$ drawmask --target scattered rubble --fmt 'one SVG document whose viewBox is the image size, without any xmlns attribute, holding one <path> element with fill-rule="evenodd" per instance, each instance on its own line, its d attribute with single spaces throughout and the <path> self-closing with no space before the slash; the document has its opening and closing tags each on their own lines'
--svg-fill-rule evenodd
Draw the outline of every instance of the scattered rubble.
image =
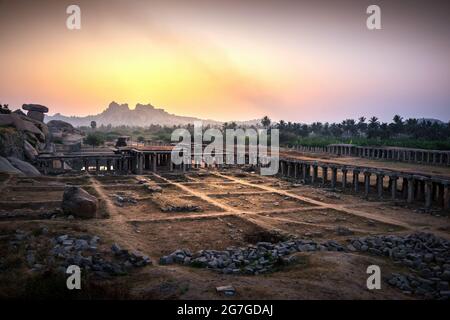
<svg viewBox="0 0 450 320">
<path fill-rule="evenodd" d="M 147 190 L 153 193 L 158 193 L 162 192 L 162 188 L 159 186 L 153 183 L 150 183 L 146 182 L 148 183 L 143 183 L 143 185 L 146 189 Z M 141 183 L 142 180 L 138 182 Z"/>
<path fill-rule="evenodd" d="M 393 235 L 364 237 L 352 240 L 351 244 L 356 250 L 370 253 L 379 256 L 386 256 L 393 260 L 394 262 L 409 268 L 411 274 L 406 274 L 394 273 L 388 278 L 388 283 L 406 293 L 419 295 L 431 299 L 450 299 L 449 285 L 450 277 L 450 241 L 435 236 L 429 233 L 416 233 L 404 236 Z"/>
<path fill-rule="evenodd" d="M 118 206 L 122 206 L 122 205 L 127 203 L 131 204 L 135 204 L 138 202 L 134 197 L 126 195 L 126 194 L 121 192 L 113 195 L 116 201 Z"/>
<path fill-rule="evenodd" d="M 65 234 L 45 239 L 50 242 L 48 246 L 44 246 L 35 239 L 41 235 L 46 235 L 50 232 L 47 227 L 40 227 L 32 232 L 28 232 L 18 229 L 14 231 L 13 238 L 9 242 L 10 250 L 17 251 L 19 247 L 25 247 L 25 262 L 32 272 L 42 271 L 52 269 L 65 273 L 68 265 L 76 265 L 85 270 L 91 272 L 96 276 L 104 278 L 112 276 L 123 275 L 127 273 L 133 268 L 146 266 L 152 264 L 149 257 L 139 252 L 130 252 L 120 248 L 116 243 L 112 246 L 111 251 L 112 255 L 107 251 L 98 249 L 101 241 L 100 236 L 84 234 L 86 235 L 73 236 Z M 49 252 L 42 254 L 43 247 L 50 247 Z"/>
<path fill-rule="evenodd" d="M 255 245 L 250 245 L 242 248 L 230 247 L 223 251 L 215 250 L 202 250 L 192 254 L 188 249 L 179 249 L 168 255 L 160 258 L 160 264 L 165 265 L 176 263 L 179 264 L 189 265 L 194 267 L 207 268 L 226 274 L 251 274 L 255 275 L 272 272 L 278 264 L 286 264 L 285 257 L 297 252 L 326 251 L 346 251 L 347 249 L 335 241 L 331 240 L 319 244 L 311 240 L 291 240 L 274 244 L 269 242 L 259 242 Z"/>
</svg>

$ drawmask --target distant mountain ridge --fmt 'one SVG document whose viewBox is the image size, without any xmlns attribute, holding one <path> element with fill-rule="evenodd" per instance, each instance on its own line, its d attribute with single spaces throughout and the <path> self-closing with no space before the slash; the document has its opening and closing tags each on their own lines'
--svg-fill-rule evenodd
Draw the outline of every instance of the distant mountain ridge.
<svg viewBox="0 0 450 320">
<path fill-rule="evenodd" d="M 204 120 L 193 117 L 180 116 L 168 113 L 164 109 L 156 108 L 150 104 L 137 104 L 135 109 L 130 109 L 127 104 L 119 104 L 113 101 L 109 105 L 104 111 L 96 115 L 84 116 L 85 117 L 71 116 L 65 116 L 58 113 L 52 116 L 45 116 L 45 122 L 53 120 L 61 120 L 69 123 L 76 127 L 81 126 L 90 126 L 91 121 L 96 121 L 97 125 L 102 125 L 121 126 L 121 125 L 145 127 L 153 124 L 166 125 L 166 126 L 191 124 L 195 121 L 202 121 L 206 125 L 212 125 L 221 124 L 221 122 L 212 120 Z"/>
</svg>

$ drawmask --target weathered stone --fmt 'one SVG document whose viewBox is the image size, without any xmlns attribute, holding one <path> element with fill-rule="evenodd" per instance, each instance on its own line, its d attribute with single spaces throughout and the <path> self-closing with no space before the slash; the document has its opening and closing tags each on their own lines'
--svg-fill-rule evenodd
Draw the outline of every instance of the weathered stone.
<svg viewBox="0 0 450 320">
<path fill-rule="evenodd" d="M 41 174 L 34 166 L 27 162 L 26 162 L 14 157 L 8 157 L 8 161 L 15 167 L 27 176 L 40 176 Z"/>
<path fill-rule="evenodd" d="M 97 198 L 91 195 L 83 189 L 79 187 L 73 186 L 65 186 L 62 204 L 62 209 L 64 213 L 68 215 L 72 214 L 76 217 L 83 218 L 95 218 L 98 206 L 98 202 Z"/>
<path fill-rule="evenodd" d="M 44 121 L 44 117 L 45 117 L 44 113 L 37 111 L 35 111 L 31 110 L 27 112 L 27 116 L 35 120 L 42 122 Z"/>
<path fill-rule="evenodd" d="M 22 109 L 29 111 L 34 111 L 43 113 L 47 113 L 49 110 L 48 108 L 42 105 L 36 104 L 23 104 L 22 107 Z"/>
<path fill-rule="evenodd" d="M 339 226 L 336 229 L 336 233 L 340 236 L 344 236 L 353 235 L 354 233 L 353 231 L 345 227 Z"/>
<path fill-rule="evenodd" d="M 227 286 L 222 286 L 216 287 L 216 291 L 219 293 L 221 293 L 227 296 L 234 296 L 236 292 L 236 291 L 234 287 L 230 285 L 225 285 Z"/>
<path fill-rule="evenodd" d="M 0 172 L 2 172 L 17 175 L 24 175 L 24 173 L 11 164 L 7 159 L 1 156 L 0 157 Z"/>
<path fill-rule="evenodd" d="M 37 150 L 26 140 L 24 142 L 24 153 L 27 159 L 31 160 L 35 160 L 35 159 L 38 155 L 39 154 Z"/>
<path fill-rule="evenodd" d="M 160 262 L 158 262 L 162 265 L 168 265 L 173 263 L 174 261 L 172 256 L 170 255 L 166 256 L 164 256 L 160 258 Z"/>
</svg>

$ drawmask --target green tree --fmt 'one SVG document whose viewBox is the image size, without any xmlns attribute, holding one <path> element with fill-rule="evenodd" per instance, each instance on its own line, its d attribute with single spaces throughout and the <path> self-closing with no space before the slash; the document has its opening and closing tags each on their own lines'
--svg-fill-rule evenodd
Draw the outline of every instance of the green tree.
<svg viewBox="0 0 450 320">
<path fill-rule="evenodd" d="M 91 121 L 90 125 L 93 130 L 95 130 L 97 126 L 97 125 L 96 121 Z"/>
<path fill-rule="evenodd" d="M 145 137 L 141 136 L 138 136 L 137 138 L 137 142 L 144 143 L 145 141 Z"/>
<path fill-rule="evenodd" d="M 104 142 L 104 137 L 101 135 L 97 133 L 91 133 L 87 135 L 88 136 L 84 139 L 84 143 L 93 147 L 93 149 L 97 146 L 102 145 Z"/>
</svg>

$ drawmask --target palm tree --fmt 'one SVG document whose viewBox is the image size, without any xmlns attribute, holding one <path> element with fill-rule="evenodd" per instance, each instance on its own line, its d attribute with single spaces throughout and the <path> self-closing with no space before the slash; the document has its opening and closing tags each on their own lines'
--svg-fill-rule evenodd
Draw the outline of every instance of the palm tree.
<svg viewBox="0 0 450 320">
<path fill-rule="evenodd" d="M 374 138 L 378 136 L 378 134 L 379 122 L 377 117 L 374 116 L 369 119 L 368 130 L 368 138 Z"/>
<path fill-rule="evenodd" d="M 262 126 L 266 129 L 270 127 L 271 122 L 270 118 L 267 117 L 269 116 L 264 116 L 261 121 Z"/>
</svg>

